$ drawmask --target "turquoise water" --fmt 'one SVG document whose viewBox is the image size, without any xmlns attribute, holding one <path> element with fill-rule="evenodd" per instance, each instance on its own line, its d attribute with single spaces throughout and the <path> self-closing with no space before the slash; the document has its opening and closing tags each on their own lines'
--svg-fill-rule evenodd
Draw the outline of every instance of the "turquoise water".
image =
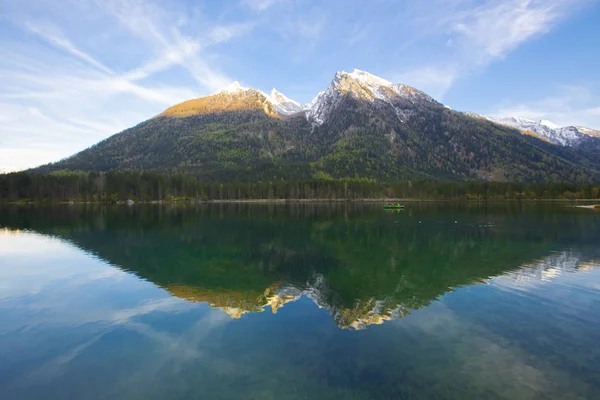
<svg viewBox="0 0 600 400">
<path fill-rule="evenodd" d="M 600 213 L 559 204 L 414 204 L 399 212 L 384 212 L 379 205 L 206 205 L 191 207 L 146 206 L 22 208 L 0 208 L 0 399 L 341 399 L 599 399 L 600 391 Z"/>
</svg>

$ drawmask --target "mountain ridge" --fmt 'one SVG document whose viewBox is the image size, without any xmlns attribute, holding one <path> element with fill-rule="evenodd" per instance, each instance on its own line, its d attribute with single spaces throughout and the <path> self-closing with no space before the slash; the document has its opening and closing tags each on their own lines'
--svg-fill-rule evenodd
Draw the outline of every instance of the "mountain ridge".
<svg viewBox="0 0 600 400">
<path fill-rule="evenodd" d="M 499 119 L 490 118 L 492 121 L 518 129 L 522 131 L 528 131 L 533 132 L 555 144 L 570 147 L 577 147 L 588 138 L 593 138 L 600 139 L 600 131 L 580 126 L 572 126 L 574 125 L 562 126 L 558 125 L 550 121 L 542 119 L 537 121 L 521 117 L 504 117 Z"/>
<path fill-rule="evenodd" d="M 352 72 L 338 71 L 325 91 L 320 92 L 311 103 L 303 105 L 272 89 L 270 94 L 234 83 L 208 96 L 174 105 L 153 118 L 113 136 L 67 159 L 37 168 L 37 172 L 49 172 L 61 169 L 86 171 L 122 169 L 194 172 L 212 179 L 231 180 L 243 175 L 247 179 L 337 179 L 347 177 L 383 180 L 422 179 L 464 181 L 469 179 L 507 181 L 557 181 L 582 182 L 600 179 L 600 164 L 595 153 L 589 151 L 600 139 L 588 135 L 590 146 L 560 146 L 540 133 L 529 134 L 486 117 L 452 110 L 425 93 L 406 85 L 394 83 L 355 68 Z"/>
<path fill-rule="evenodd" d="M 365 71 L 355 69 L 351 72 L 337 71 L 327 89 L 318 93 L 310 103 L 302 104 L 286 96 L 273 87 L 269 95 L 261 90 L 244 87 L 237 81 L 208 96 L 183 102 L 182 106 L 218 95 L 238 95 L 244 93 L 253 93 L 256 97 L 264 96 L 261 106 L 255 106 L 254 109 L 264 109 L 268 115 L 286 117 L 303 113 L 309 121 L 318 125 L 323 124 L 331 108 L 336 107 L 340 97 L 348 93 L 360 98 L 371 101 L 377 99 L 387 102 L 395 95 L 408 98 L 414 102 L 419 101 L 438 102 L 430 96 L 410 86 L 389 81 Z M 514 128 L 526 134 L 533 133 L 541 138 L 562 146 L 578 147 L 585 138 L 600 139 L 600 131 L 586 127 L 573 125 L 561 126 L 545 119 L 535 120 L 522 117 L 515 117 L 507 116 L 496 118 L 489 117 L 470 112 L 464 112 L 468 115 L 484 118 L 496 123 Z M 233 109 L 241 109 L 245 107 L 235 107 L 235 102 L 222 110 L 213 109 L 209 111 L 223 111 Z M 167 111 L 180 105 L 176 105 L 163 112 L 159 116 L 170 115 Z M 248 103 L 245 108 L 253 108 Z"/>
</svg>

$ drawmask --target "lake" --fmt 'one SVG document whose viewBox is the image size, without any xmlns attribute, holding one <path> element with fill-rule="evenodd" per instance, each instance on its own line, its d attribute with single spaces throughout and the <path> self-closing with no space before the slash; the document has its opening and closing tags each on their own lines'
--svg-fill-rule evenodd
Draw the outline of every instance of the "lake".
<svg viewBox="0 0 600 400">
<path fill-rule="evenodd" d="M 514 203 L 409 203 L 404 211 L 385 212 L 376 204 L 283 205 L 109 206 L 4 207 L 0 209 L 0 399 L 559 399 L 600 399 L 600 212 L 573 208 L 564 203 Z"/>
</svg>

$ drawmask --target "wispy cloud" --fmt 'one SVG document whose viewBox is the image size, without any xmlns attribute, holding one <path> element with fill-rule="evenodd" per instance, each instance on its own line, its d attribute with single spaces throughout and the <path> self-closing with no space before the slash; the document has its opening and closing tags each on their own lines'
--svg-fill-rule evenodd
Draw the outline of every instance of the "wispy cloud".
<svg viewBox="0 0 600 400">
<path fill-rule="evenodd" d="M 257 11 L 263 11 L 278 3 L 282 3 L 282 0 L 242 0 L 242 3 L 247 6 Z"/>
<path fill-rule="evenodd" d="M 169 68 L 174 65 L 179 65 L 185 68 L 194 77 L 201 87 L 210 92 L 229 84 L 233 80 L 218 69 L 208 64 L 199 54 L 201 50 L 216 44 L 222 43 L 244 34 L 253 28 L 251 23 L 234 24 L 230 25 L 222 24 L 210 27 L 203 32 L 198 32 L 193 36 L 184 33 L 181 28 L 186 22 L 185 16 L 169 13 L 152 3 L 138 0 L 111 0 L 103 3 L 107 12 L 113 15 L 120 24 L 141 41 L 145 42 L 151 46 L 158 55 L 156 59 L 145 64 L 142 68 L 142 75 L 145 79 L 144 72 L 156 73 Z"/>
<path fill-rule="evenodd" d="M 564 17 L 579 7 L 586 0 L 575 0 L 567 2 L 562 0 L 507 0 L 503 1 L 487 0 L 483 1 L 465 0 L 459 1 L 437 0 L 435 6 L 427 8 L 427 14 L 415 19 L 415 28 L 419 28 L 427 35 L 438 38 L 446 44 L 446 51 L 442 59 L 411 70 L 398 72 L 398 76 L 415 77 L 416 82 L 423 81 L 442 97 L 455 81 L 468 74 L 481 70 L 496 61 L 501 59 L 524 43 L 548 32 Z"/>
<path fill-rule="evenodd" d="M 318 39 L 322 33 L 326 22 L 326 18 L 322 15 L 308 21 L 302 18 L 298 18 L 292 23 L 291 27 L 291 31 L 295 32 L 299 35 L 306 38 L 311 39 Z"/>
<path fill-rule="evenodd" d="M 290 7 L 284 11 L 283 10 L 274 16 L 269 16 L 272 21 L 269 26 L 282 42 L 289 43 L 289 47 L 286 52 L 289 59 L 293 63 L 297 65 L 307 62 L 315 62 L 316 52 L 325 40 L 326 36 L 330 33 L 331 28 L 328 24 L 328 13 L 317 7 L 311 7 L 304 9 L 302 13 L 296 12 L 294 8 Z"/>
<path fill-rule="evenodd" d="M 479 54 L 478 61 L 484 63 L 504 56 L 524 42 L 536 36 L 548 32 L 554 24 L 558 20 L 568 11 L 564 1 L 548 0 L 541 1 L 527 0 L 511 0 L 499 2 L 489 2 L 472 10 L 457 13 L 456 18 L 450 21 L 449 31 L 454 40 L 466 46 L 466 50 L 471 51 L 475 48 Z"/>
<path fill-rule="evenodd" d="M 147 78 L 152 75 L 167 69 L 175 65 L 181 65 L 189 57 L 196 55 L 201 48 L 197 42 L 184 40 L 174 45 L 167 46 L 163 49 L 163 53 L 156 58 L 139 67 L 132 70 L 124 74 L 124 78 L 128 80 L 139 80 Z"/>
<path fill-rule="evenodd" d="M 85 0 L 75 4 L 57 3 L 53 13 L 23 9 L 5 16 L 15 31 L 25 33 L 36 40 L 4 40 L 5 57 L 0 62 L 0 155 L 0 168 L 4 170 L 22 169 L 63 158 L 154 115 L 173 104 L 213 91 L 233 81 L 207 55 L 210 48 L 246 34 L 254 28 L 252 22 L 214 23 L 189 26 L 184 11 L 171 6 L 167 11 L 151 1 L 129 0 Z M 156 79 L 160 74 L 181 74 L 181 78 L 168 80 Z M 83 37 L 80 25 L 73 25 L 71 21 L 90 24 Z M 137 53 L 143 56 L 136 60 L 132 55 Z M 47 19 L 40 19 L 39 15 L 48 15 Z"/>
<path fill-rule="evenodd" d="M 28 29 L 53 45 L 64 50 L 78 58 L 106 73 L 111 74 L 115 73 L 111 69 L 105 66 L 94 58 L 78 48 L 67 39 L 59 34 L 52 34 L 43 30 L 38 24 L 34 24 L 31 22 L 26 22 L 25 25 Z"/>
<path fill-rule="evenodd" d="M 251 22 L 247 22 L 249 23 L 244 23 L 228 25 L 221 25 L 214 28 L 209 32 L 209 37 L 214 44 L 225 42 L 233 38 L 241 36 L 246 34 L 254 28 L 255 24 Z"/>
</svg>

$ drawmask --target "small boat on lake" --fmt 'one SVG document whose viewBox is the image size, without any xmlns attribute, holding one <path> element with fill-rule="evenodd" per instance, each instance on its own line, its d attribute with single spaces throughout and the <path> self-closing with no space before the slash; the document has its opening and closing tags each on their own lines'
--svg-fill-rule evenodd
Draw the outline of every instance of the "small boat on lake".
<svg viewBox="0 0 600 400">
<path fill-rule="evenodd" d="M 403 209 L 404 207 L 404 205 L 402 205 L 399 203 L 395 204 L 397 205 L 391 204 L 384 204 L 383 208 L 388 210 L 391 209 Z"/>
</svg>

